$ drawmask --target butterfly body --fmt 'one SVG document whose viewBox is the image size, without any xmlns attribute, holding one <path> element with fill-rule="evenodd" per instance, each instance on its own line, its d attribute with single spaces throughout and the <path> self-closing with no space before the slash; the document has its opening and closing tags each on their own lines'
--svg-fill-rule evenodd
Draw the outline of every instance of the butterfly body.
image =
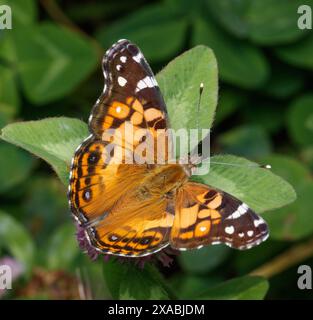
<svg viewBox="0 0 313 320">
<path fill-rule="evenodd" d="M 224 192 L 190 180 L 193 164 L 172 163 L 172 137 L 168 133 L 169 123 L 165 104 L 158 85 L 150 68 L 139 49 L 127 40 L 121 40 L 108 50 L 103 61 L 105 84 L 104 91 L 93 108 L 89 121 L 90 136 L 78 147 L 72 161 L 68 196 L 72 213 L 79 225 L 83 227 L 90 244 L 98 251 L 119 256 L 140 257 L 152 254 L 168 246 L 181 250 L 199 248 L 204 245 L 222 243 L 238 249 L 248 249 L 264 241 L 268 236 L 268 230 L 265 221 L 239 200 Z"/>
</svg>

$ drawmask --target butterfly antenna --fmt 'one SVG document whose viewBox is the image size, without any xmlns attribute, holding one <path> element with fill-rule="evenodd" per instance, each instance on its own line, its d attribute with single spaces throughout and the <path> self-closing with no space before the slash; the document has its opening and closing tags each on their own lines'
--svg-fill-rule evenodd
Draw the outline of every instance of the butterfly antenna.
<svg viewBox="0 0 313 320">
<path fill-rule="evenodd" d="M 228 166 L 239 167 L 248 167 L 257 168 L 270 169 L 272 168 L 271 165 L 267 164 L 261 164 L 263 165 L 255 164 L 240 164 L 230 163 L 222 162 L 210 161 L 211 164 L 215 164 Z"/>
<path fill-rule="evenodd" d="M 197 134 L 199 135 L 200 126 L 199 122 L 200 114 L 201 100 L 204 87 L 204 85 L 201 81 L 199 89 L 199 96 L 197 108 L 197 113 L 196 124 Z M 202 144 L 201 141 L 198 145 L 197 151 L 197 155 L 201 157 L 202 155 Z"/>
<path fill-rule="evenodd" d="M 196 125 L 198 131 L 200 129 L 199 126 L 200 109 L 201 105 L 201 100 L 204 87 L 204 85 L 201 81 L 199 89 L 199 98 L 197 108 L 197 120 Z"/>
</svg>

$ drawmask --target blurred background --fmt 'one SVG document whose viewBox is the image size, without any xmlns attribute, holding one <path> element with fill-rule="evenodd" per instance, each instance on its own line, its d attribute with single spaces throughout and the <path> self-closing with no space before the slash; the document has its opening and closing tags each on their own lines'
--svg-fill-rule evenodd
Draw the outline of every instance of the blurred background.
<svg viewBox="0 0 313 320">
<path fill-rule="evenodd" d="M 181 297 L 191 296 L 201 290 L 237 276 L 244 275 L 257 269 L 270 280 L 270 288 L 265 299 L 312 298 L 312 290 L 299 290 L 297 286 L 297 269 L 299 264 L 307 264 L 313 267 L 313 91 L 313 30 L 301 30 L 297 27 L 298 7 L 303 4 L 313 5 L 313 1 L 297 0 L 166 0 L 162 1 L 126 0 L 92 0 L 36 1 L 0 0 L 0 4 L 11 5 L 13 16 L 13 30 L 0 30 L 0 128 L 15 121 L 35 120 L 53 116 L 68 116 L 87 121 L 92 106 L 102 91 L 103 79 L 100 63 L 104 51 L 120 38 L 130 39 L 140 47 L 156 73 L 177 55 L 198 44 L 205 44 L 213 49 L 219 65 L 219 101 L 213 129 L 212 153 L 230 153 L 263 163 L 270 163 L 274 171 L 292 184 L 299 196 L 295 202 L 285 207 L 263 215 L 270 225 L 271 235 L 267 243 L 246 252 L 237 252 L 226 247 L 216 246 L 181 254 L 175 260 L 171 268 L 159 267 L 169 283 L 175 285 Z M 0 141 L 0 264 L 11 264 L 16 278 L 12 291 L 0 291 L 2 298 L 70 299 L 83 297 L 80 289 L 81 279 L 88 284 L 87 297 L 109 299 L 110 295 L 102 279 L 102 259 L 93 263 L 78 249 L 66 197 L 66 190 L 48 165 L 20 149 Z M 288 263 L 276 264 L 284 258 Z"/>
</svg>

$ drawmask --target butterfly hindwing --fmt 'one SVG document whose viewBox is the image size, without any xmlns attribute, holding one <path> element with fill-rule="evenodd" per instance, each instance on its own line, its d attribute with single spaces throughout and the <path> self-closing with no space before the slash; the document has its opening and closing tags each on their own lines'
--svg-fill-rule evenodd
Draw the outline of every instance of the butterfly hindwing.
<svg viewBox="0 0 313 320">
<path fill-rule="evenodd" d="M 178 192 L 176 200 L 175 218 L 171 234 L 170 242 L 173 247 L 179 249 L 190 249 L 202 247 L 203 245 L 223 243 L 231 247 L 238 249 L 248 249 L 264 241 L 268 236 L 268 230 L 267 225 L 263 219 L 252 211 L 246 204 L 228 194 L 198 183 L 189 182 L 182 187 Z"/>
<path fill-rule="evenodd" d="M 115 157 L 114 151 L 107 142 L 99 140 L 92 137 L 86 139 L 76 152 L 72 162 L 70 178 L 70 186 L 68 195 L 72 212 L 79 223 L 90 223 L 102 216 L 113 207 L 122 194 L 136 188 L 138 184 L 147 171 L 146 166 L 114 163 Z"/>
<path fill-rule="evenodd" d="M 111 211 L 107 215 L 104 220 L 100 221 L 96 224 L 86 229 L 87 233 L 92 245 L 102 252 L 121 256 L 140 257 L 154 253 L 169 245 L 169 236 L 174 218 L 174 213 L 173 208 L 167 200 L 159 201 L 155 199 L 142 200 L 135 194 L 129 193 L 122 197 Z"/>
</svg>

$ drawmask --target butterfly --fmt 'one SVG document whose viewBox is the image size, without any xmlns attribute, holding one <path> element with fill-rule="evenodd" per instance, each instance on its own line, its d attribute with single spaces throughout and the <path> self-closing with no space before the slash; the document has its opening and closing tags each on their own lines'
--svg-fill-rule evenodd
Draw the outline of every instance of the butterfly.
<svg viewBox="0 0 313 320">
<path fill-rule="evenodd" d="M 129 41 L 123 39 L 114 44 L 105 54 L 102 64 L 105 83 L 103 93 L 94 105 L 89 120 L 90 136 L 76 149 L 71 166 L 68 196 L 71 210 L 75 219 L 84 230 L 88 241 L 97 251 L 107 254 L 130 257 L 140 257 L 153 254 L 168 246 L 180 250 L 200 248 L 206 245 L 223 243 L 235 249 L 248 249 L 266 240 L 269 234 L 266 222 L 244 203 L 226 192 L 190 180 L 190 164 L 166 163 L 170 156 L 169 148 L 164 148 L 163 157 L 164 163 L 155 164 L 141 163 L 125 163 L 126 155 L 133 157 L 139 152 L 128 152 L 144 142 L 141 130 L 148 132 L 155 141 L 169 129 L 169 121 L 165 103 L 154 75 L 139 48 Z M 111 130 L 124 129 L 130 124 L 138 137 L 132 141 L 127 131 L 114 141 L 112 149 L 112 137 L 108 138 L 107 133 Z M 163 145 L 169 145 L 171 137 L 167 135 Z M 122 162 L 114 161 L 118 154 L 122 157 Z"/>
</svg>

